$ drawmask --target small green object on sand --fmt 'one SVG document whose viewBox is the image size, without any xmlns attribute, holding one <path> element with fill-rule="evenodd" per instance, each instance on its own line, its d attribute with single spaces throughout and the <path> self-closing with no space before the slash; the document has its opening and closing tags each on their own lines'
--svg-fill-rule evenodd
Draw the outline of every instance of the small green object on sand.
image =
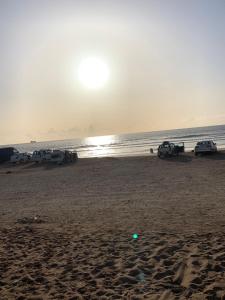
<svg viewBox="0 0 225 300">
<path fill-rule="evenodd" d="M 139 235 L 136 233 L 135 233 L 132 235 L 133 239 L 136 239 L 134 240 L 138 239 Z"/>
</svg>

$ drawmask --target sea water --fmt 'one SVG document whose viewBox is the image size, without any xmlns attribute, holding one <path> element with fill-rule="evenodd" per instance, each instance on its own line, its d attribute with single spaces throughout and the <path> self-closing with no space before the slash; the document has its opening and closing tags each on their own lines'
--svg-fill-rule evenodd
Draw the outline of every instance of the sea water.
<svg viewBox="0 0 225 300">
<path fill-rule="evenodd" d="M 40 149 L 60 149 L 77 150 L 79 158 L 96 157 L 130 156 L 149 155 L 150 153 L 150 148 L 152 148 L 155 154 L 159 145 L 164 141 L 170 141 L 175 143 L 184 142 L 186 151 L 192 151 L 197 141 L 213 139 L 217 144 L 219 150 L 225 148 L 225 125 L 218 125 L 220 126 L 200 127 L 196 128 L 180 129 L 161 131 L 148 132 L 113 135 L 90 137 L 79 139 L 69 139 L 65 140 L 41 142 L 22 144 L 12 145 L 20 151 L 29 152 Z"/>
</svg>

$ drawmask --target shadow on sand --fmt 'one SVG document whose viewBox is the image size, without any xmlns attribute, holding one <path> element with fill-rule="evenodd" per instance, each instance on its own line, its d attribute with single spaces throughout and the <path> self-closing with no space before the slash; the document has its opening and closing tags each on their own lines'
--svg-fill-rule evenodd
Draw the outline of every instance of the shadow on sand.
<svg viewBox="0 0 225 300">
<path fill-rule="evenodd" d="M 161 160 L 164 160 L 174 162 L 188 163 L 192 161 L 192 157 L 191 155 L 187 155 L 183 154 L 185 155 L 181 155 L 174 157 L 166 157 Z"/>
<path fill-rule="evenodd" d="M 23 169 L 42 169 L 40 168 L 47 170 L 49 170 L 59 168 L 63 168 L 68 167 L 75 164 L 76 162 L 71 163 L 67 163 L 59 164 L 61 165 L 54 163 L 47 162 L 43 163 L 30 163 L 24 166 Z"/>
<path fill-rule="evenodd" d="M 225 160 L 225 152 L 223 151 L 224 152 L 210 153 L 202 155 L 202 157 L 209 159 L 216 160 Z"/>
</svg>

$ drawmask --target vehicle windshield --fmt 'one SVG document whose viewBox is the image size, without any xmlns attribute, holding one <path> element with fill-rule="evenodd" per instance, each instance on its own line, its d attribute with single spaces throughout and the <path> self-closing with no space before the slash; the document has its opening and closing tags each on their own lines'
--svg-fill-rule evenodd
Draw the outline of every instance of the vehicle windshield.
<svg viewBox="0 0 225 300">
<path fill-rule="evenodd" d="M 197 145 L 210 145 L 211 143 L 211 141 L 200 141 L 202 142 L 198 142 Z"/>
</svg>

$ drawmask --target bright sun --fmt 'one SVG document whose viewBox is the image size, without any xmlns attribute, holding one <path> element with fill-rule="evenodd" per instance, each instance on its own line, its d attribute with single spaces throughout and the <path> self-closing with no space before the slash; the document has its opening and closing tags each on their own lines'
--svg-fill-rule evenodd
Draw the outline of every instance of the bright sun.
<svg viewBox="0 0 225 300">
<path fill-rule="evenodd" d="M 109 78 L 109 68 L 108 66 L 102 59 L 94 57 L 90 57 L 81 61 L 81 62 L 78 69 L 78 78 L 82 85 L 87 88 L 90 89 L 99 89 L 103 87 L 104 87 Z"/>
</svg>

